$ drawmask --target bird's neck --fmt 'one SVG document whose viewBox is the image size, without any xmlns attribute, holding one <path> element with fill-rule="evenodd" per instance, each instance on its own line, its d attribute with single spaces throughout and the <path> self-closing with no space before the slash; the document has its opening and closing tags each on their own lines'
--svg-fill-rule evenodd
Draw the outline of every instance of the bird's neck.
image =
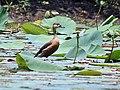
<svg viewBox="0 0 120 90">
<path fill-rule="evenodd" d="M 53 39 L 59 37 L 57 35 L 56 28 L 53 28 L 53 31 L 54 35 Z"/>
<path fill-rule="evenodd" d="M 53 28 L 53 31 L 54 35 L 57 35 L 56 30 L 56 28 Z"/>
</svg>

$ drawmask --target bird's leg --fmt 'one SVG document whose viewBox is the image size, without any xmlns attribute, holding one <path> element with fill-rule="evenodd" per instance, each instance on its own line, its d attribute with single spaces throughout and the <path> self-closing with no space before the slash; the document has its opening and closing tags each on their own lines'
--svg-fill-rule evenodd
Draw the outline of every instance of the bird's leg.
<svg viewBox="0 0 120 90">
<path fill-rule="evenodd" d="M 49 60 L 49 59 L 47 57 L 42 60 L 47 61 Z"/>
</svg>

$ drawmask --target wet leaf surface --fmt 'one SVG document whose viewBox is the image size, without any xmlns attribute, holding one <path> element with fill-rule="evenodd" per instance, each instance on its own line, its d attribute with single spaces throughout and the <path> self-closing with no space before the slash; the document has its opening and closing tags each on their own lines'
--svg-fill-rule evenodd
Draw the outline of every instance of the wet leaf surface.
<svg viewBox="0 0 120 90">
<path fill-rule="evenodd" d="M 65 68 L 61 66 L 60 66 L 50 63 L 49 63 L 45 61 L 43 61 L 43 59 L 34 58 L 34 55 L 28 52 L 23 52 L 19 54 L 16 56 L 16 61 L 20 69 L 31 70 L 47 71 L 61 71 Z"/>
</svg>

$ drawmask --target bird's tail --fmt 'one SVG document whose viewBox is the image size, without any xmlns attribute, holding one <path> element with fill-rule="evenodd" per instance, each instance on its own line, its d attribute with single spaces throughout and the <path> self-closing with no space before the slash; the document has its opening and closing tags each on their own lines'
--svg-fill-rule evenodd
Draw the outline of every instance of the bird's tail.
<svg viewBox="0 0 120 90">
<path fill-rule="evenodd" d="M 34 56 L 34 58 L 38 56 L 39 53 L 35 53 L 37 54 Z"/>
<path fill-rule="evenodd" d="M 34 58 L 38 56 L 42 51 L 41 48 L 36 54 L 34 57 Z"/>
</svg>

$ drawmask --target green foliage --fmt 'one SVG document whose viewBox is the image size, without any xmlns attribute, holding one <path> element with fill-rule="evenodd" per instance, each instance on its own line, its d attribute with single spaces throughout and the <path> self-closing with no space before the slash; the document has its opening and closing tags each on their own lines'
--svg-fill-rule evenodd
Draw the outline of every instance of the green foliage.
<svg viewBox="0 0 120 90">
<path fill-rule="evenodd" d="M 25 47 L 25 43 L 21 42 L 10 42 L 6 43 L 0 43 L 0 48 L 9 49 L 23 49 Z"/>
<path fill-rule="evenodd" d="M 62 34 L 67 34 L 68 35 L 74 33 L 76 29 L 76 23 L 74 21 L 67 17 L 61 16 L 57 16 L 52 18 L 47 19 L 43 19 L 42 21 L 42 25 L 45 26 L 49 26 L 50 28 L 53 24 L 54 23 L 59 23 L 64 27 L 66 28 L 58 28 L 57 31 L 58 32 Z"/>
<path fill-rule="evenodd" d="M 84 33 L 84 35 L 80 37 L 80 47 L 84 48 L 85 52 L 86 51 L 90 48 L 91 44 L 96 45 L 100 45 L 101 46 L 103 42 L 103 37 L 101 33 L 102 32 L 100 32 L 96 30 L 92 30 L 92 31 Z"/>
<path fill-rule="evenodd" d="M 111 54 L 111 58 L 109 58 L 113 61 L 116 61 L 120 59 L 120 47 L 117 47 L 116 49 L 115 47 Z M 106 57 L 106 62 L 110 62 L 111 61 L 107 58 Z"/>
<path fill-rule="evenodd" d="M 8 19 L 8 13 L 5 8 L 4 8 L 0 6 L 0 30 L 4 29 L 5 27 L 5 23 Z"/>
<path fill-rule="evenodd" d="M 69 40 L 64 40 L 66 41 L 62 43 L 59 48 L 54 54 L 57 54 L 55 55 L 60 54 L 65 54 L 72 48 L 76 45 L 76 38 L 73 38 Z"/>
<path fill-rule="evenodd" d="M 103 47 L 101 47 L 103 38 L 100 32 L 98 31 L 96 31 L 92 30 L 94 31 L 84 33 L 84 35 L 80 37 L 79 42 L 80 42 L 79 47 L 79 51 L 77 57 L 77 58 L 81 59 L 86 58 L 87 54 L 93 55 L 97 56 L 95 55 L 105 55 L 105 51 L 101 48 Z M 63 57 L 68 58 L 74 58 L 76 53 L 76 43 L 77 45 L 76 41 L 76 37 L 73 38 L 69 40 L 64 41 L 60 46 L 58 50 L 54 53 L 54 55 L 63 54 L 67 54 Z"/>
<path fill-rule="evenodd" d="M 74 47 L 68 51 L 64 57 L 67 58 L 75 58 L 76 52 L 77 47 L 76 46 Z M 77 58 L 82 59 L 86 58 L 86 53 L 84 49 L 80 48 L 78 50 Z"/>
<path fill-rule="evenodd" d="M 111 27 L 113 27 L 114 22 L 119 18 L 116 18 L 112 15 L 106 19 L 99 27 L 98 25 L 98 31 L 102 32 L 100 33 L 108 32 Z M 91 32 L 91 30 L 97 30 L 96 26 L 95 28 L 91 28 L 86 31 Z"/>
<path fill-rule="evenodd" d="M 101 48 L 103 41 L 103 37 L 102 35 L 103 33 L 107 35 L 109 34 L 113 36 L 114 36 L 119 33 L 120 27 L 119 25 L 113 26 L 113 24 L 117 19 L 112 15 L 101 24 L 102 25 L 98 27 L 98 31 L 96 28 L 91 28 L 85 31 L 87 32 L 81 34 L 84 34 L 80 37 L 79 42 L 79 46 L 77 58 L 81 59 L 86 58 L 86 56 L 90 55 L 91 56 L 99 56 L 104 55 L 106 54 L 102 47 Z M 75 22 L 69 18 L 60 16 L 55 16 L 57 17 L 42 20 L 42 24 L 44 27 L 43 27 L 40 25 L 36 25 L 32 23 L 27 23 L 23 24 L 23 28 L 25 33 L 38 35 L 39 34 L 47 34 L 45 27 L 47 27 L 47 29 L 53 28 L 51 27 L 53 24 L 53 23 L 57 22 L 61 24 L 61 25 L 65 27 L 65 29 L 59 29 L 56 31 L 62 34 L 72 34 L 75 32 L 76 26 Z M 61 43 L 60 41 L 60 46 L 58 50 L 52 55 L 56 56 L 66 55 L 63 57 L 68 58 L 74 58 L 76 53 L 77 45 L 76 40 L 76 36 L 75 38 L 73 34 L 73 37 L 74 38 L 67 40 L 63 40 L 63 38 Z M 37 37 L 39 38 L 33 38 L 36 36 L 28 36 L 30 40 L 37 45 L 42 45 L 46 39 L 46 42 L 52 39 L 52 36 L 41 35 Z M 115 58 L 113 59 L 117 59 L 115 57 L 117 56 L 113 55 L 111 56 Z M 74 28 L 73 26 L 74 24 Z M 117 57 L 119 57 L 118 55 Z"/>
<path fill-rule="evenodd" d="M 116 17 L 112 15 L 106 19 L 101 25 L 102 26 L 110 24 L 112 24 L 119 18 L 114 18 Z"/>
<path fill-rule="evenodd" d="M 36 45 L 40 46 L 41 45 L 42 45 L 51 40 L 52 40 L 53 36 L 54 35 L 46 35 L 42 34 L 38 35 L 27 34 L 26 36 L 28 37 L 30 41 Z M 60 43 L 60 44 L 64 42 L 65 42 L 64 38 L 59 37 L 62 35 L 58 35 Z"/>
<path fill-rule="evenodd" d="M 22 26 L 23 31 L 27 34 L 31 34 L 36 35 L 43 34 L 47 35 L 48 33 L 45 28 L 44 29 L 41 25 L 37 25 L 29 22 L 28 23 L 24 23 Z"/>
<path fill-rule="evenodd" d="M 106 36 L 108 36 L 108 39 L 111 39 L 112 44 L 111 53 L 107 56 L 109 57 L 105 59 L 105 62 L 110 62 L 111 60 L 114 61 L 118 59 L 119 59 L 119 54 L 118 54 L 120 49 L 119 49 L 115 51 L 113 51 L 114 49 L 115 38 L 118 37 L 118 36 L 120 32 L 120 25 L 114 25 L 114 22 L 119 18 L 115 18 L 112 14 L 109 18 L 104 21 L 101 25 L 104 26 L 108 25 L 112 25 L 112 26 L 108 28 L 105 32 Z"/>
<path fill-rule="evenodd" d="M 112 0 L 95 0 L 95 1 L 98 5 L 105 6 L 109 5 L 109 2 Z"/>
<path fill-rule="evenodd" d="M 16 58 L 16 62 L 18 65 L 19 69 L 27 70 L 31 70 L 27 67 L 27 65 L 23 57 L 19 54 L 17 54 Z"/>
<path fill-rule="evenodd" d="M 98 32 L 99 31 L 102 33 L 107 32 L 105 31 L 109 31 L 107 30 L 113 25 L 111 24 L 107 24 L 103 26 L 99 26 L 98 28 Z M 91 28 L 86 31 L 91 32 L 93 30 L 97 30 L 96 26 L 95 28 Z"/>
<path fill-rule="evenodd" d="M 42 34 L 38 35 L 26 34 L 28 35 L 26 35 L 29 40 L 30 41 L 34 44 L 38 46 L 40 46 L 49 41 L 54 37 L 52 35 L 50 36 Z"/>
<path fill-rule="evenodd" d="M 84 70 L 79 72 L 73 75 L 76 75 L 74 76 L 79 75 L 92 76 L 101 76 L 103 74 L 99 71 L 93 70 Z"/>
<path fill-rule="evenodd" d="M 88 51 L 87 52 L 88 55 L 97 56 L 101 56 L 106 54 L 102 47 L 99 45 L 94 45 L 92 43 Z"/>
<path fill-rule="evenodd" d="M 76 70 L 82 70 L 86 68 L 82 67 L 74 66 L 72 67 L 67 67 L 63 70 L 71 70 L 69 71 Z"/>
<path fill-rule="evenodd" d="M 66 69 L 64 67 L 60 66 L 47 62 L 43 61 L 42 59 L 34 58 L 34 55 L 28 52 L 23 52 L 19 54 L 16 56 L 16 61 L 17 63 L 19 68 L 22 69 L 27 70 L 29 70 L 27 69 L 32 70 L 47 71 L 60 71 Z"/>
<path fill-rule="evenodd" d="M 26 11 L 28 6 L 30 6 L 29 0 L 20 0 L 19 3 L 19 7 L 20 7 L 25 11 Z"/>
<path fill-rule="evenodd" d="M 113 36 L 115 36 L 119 34 L 120 34 L 120 25 L 115 25 L 109 28 L 109 34 Z"/>
<path fill-rule="evenodd" d="M 89 65 L 97 66 L 101 66 L 114 67 L 120 67 L 120 64 L 110 63 L 91 63 Z"/>
<path fill-rule="evenodd" d="M 21 12 L 26 12 L 27 11 L 27 7 L 31 6 L 30 5 L 30 0 L 15 0 L 17 1 L 11 0 L 4 0 L 6 1 L 2 1 L 6 3 L 6 4 L 2 6 L 4 7 L 8 10 L 7 11 L 12 9 L 19 10 Z"/>
</svg>

